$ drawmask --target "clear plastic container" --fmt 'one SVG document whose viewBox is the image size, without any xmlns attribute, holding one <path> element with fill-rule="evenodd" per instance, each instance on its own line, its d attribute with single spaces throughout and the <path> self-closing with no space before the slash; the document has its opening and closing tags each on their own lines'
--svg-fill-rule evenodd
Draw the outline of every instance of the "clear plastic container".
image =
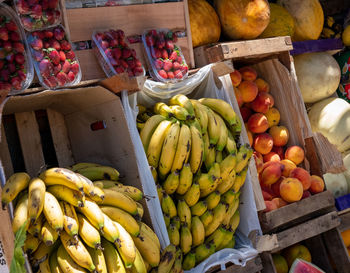
<svg viewBox="0 0 350 273">
<path fill-rule="evenodd" d="M 149 72 L 154 79 L 162 82 L 171 83 L 177 82 L 187 78 L 188 74 L 188 67 L 185 60 L 180 47 L 176 43 L 178 38 L 168 29 L 153 29 L 149 30 L 145 30 L 142 36 L 142 40 L 147 54 L 148 60 L 152 68 Z"/>
<path fill-rule="evenodd" d="M 100 30 L 94 32 L 92 36 L 92 47 L 99 62 L 107 77 L 111 77 L 117 74 L 127 72 L 129 77 L 140 76 L 145 76 L 145 70 L 141 63 L 137 58 L 135 50 L 131 49 L 128 44 L 125 40 L 124 36 L 124 32 L 121 33 L 122 38 L 120 38 L 120 30 Z M 109 58 L 106 54 L 110 54 Z"/>
<path fill-rule="evenodd" d="M 30 56 L 30 53 L 25 34 L 15 13 L 11 8 L 4 4 L 0 3 L 0 17 L 6 17 L 7 21 L 9 19 L 14 22 L 17 27 L 16 31 L 8 31 L 9 41 L 13 41 L 13 38 L 17 41 L 9 44 L 13 49 L 10 51 L 6 51 L 5 46 L 1 38 L 0 41 L 1 44 L 0 49 L 1 55 L 3 55 L 0 61 L 2 66 L 0 70 L 0 83 L 7 86 L 0 86 L 0 88 L 10 88 L 7 83 L 11 84 L 11 89 L 9 94 L 12 95 L 20 93 L 24 90 L 28 88 L 32 82 L 34 75 L 34 70 L 32 60 Z M 8 81 L 4 81 L 4 76 L 7 77 L 8 76 Z M 23 67 L 22 69 L 18 69 L 21 64 Z M 16 70 L 12 72 L 11 71 L 15 66 Z M 20 37 L 12 37 L 12 35 L 18 36 Z M 17 88 L 13 87 L 17 84 Z M 20 82 L 18 84 L 18 77 Z M 3 75 L 2 73 L 7 74 L 7 75 Z M 7 29 L 5 24 L 5 29 Z M 22 65 L 23 58 L 24 60 Z"/>
<path fill-rule="evenodd" d="M 35 1 L 21 0 L 14 0 L 14 5 L 18 15 L 20 19 L 21 24 L 26 31 L 32 31 L 41 30 L 59 25 L 61 21 L 61 16 L 62 12 L 59 4 L 59 0 L 52 0 L 46 1 L 38 0 L 36 4 Z"/>
<path fill-rule="evenodd" d="M 61 88 L 68 87 L 78 84 L 81 80 L 82 74 L 79 62 L 73 50 L 71 41 L 67 37 L 65 29 L 62 25 L 58 25 L 58 26 L 44 30 L 27 34 L 27 39 L 32 55 L 37 76 L 41 84 L 44 88 L 53 90 Z"/>
</svg>

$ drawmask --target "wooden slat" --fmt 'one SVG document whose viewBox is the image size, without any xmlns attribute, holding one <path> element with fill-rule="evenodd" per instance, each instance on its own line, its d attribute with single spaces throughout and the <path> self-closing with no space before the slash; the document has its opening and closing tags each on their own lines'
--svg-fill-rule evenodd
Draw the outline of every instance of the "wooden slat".
<svg viewBox="0 0 350 273">
<path fill-rule="evenodd" d="M 54 146 L 56 153 L 56 155 L 59 165 L 63 167 L 72 165 L 74 162 L 73 156 L 69 139 L 67 128 L 65 124 L 64 116 L 60 113 L 51 109 L 47 109 L 47 114 L 50 126 L 51 133 Z"/>
<path fill-rule="evenodd" d="M 277 273 L 276 269 L 274 265 L 271 253 L 267 252 L 264 252 L 260 254 L 262 261 L 263 268 L 261 272 L 264 273 Z"/>
<path fill-rule="evenodd" d="M 237 265 L 232 265 L 226 266 L 226 270 L 221 270 L 220 271 L 219 266 L 217 266 L 205 272 L 208 273 L 256 273 L 258 272 L 263 268 L 261 259 L 258 255 L 257 257 L 253 259 L 248 261 L 244 267 Z"/>
<path fill-rule="evenodd" d="M 41 139 L 38 126 L 34 112 L 23 112 L 21 113 L 16 113 L 15 116 L 17 127 L 18 132 L 24 159 L 26 170 L 30 176 L 36 176 L 44 166 L 45 162 L 41 143 Z"/>
<path fill-rule="evenodd" d="M 14 245 L 14 236 L 12 231 L 12 227 L 9 214 L 8 209 L 4 210 L 0 209 L 1 228 L 0 229 L 0 247 L 5 255 L 8 267 L 10 267 L 11 260 L 12 260 Z M 0 195 L 2 190 L 0 186 Z M 1 265 L 0 268 L 1 270 Z"/>
<path fill-rule="evenodd" d="M 188 5 L 188 0 L 184 0 L 184 8 L 185 16 L 186 30 L 188 42 L 188 46 L 192 49 L 193 47 L 192 40 L 192 36 L 190 24 L 189 10 Z M 191 67 L 195 67 L 195 63 L 193 50 L 189 50 L 189 58 L 188 58 L 190 61 Z"/>
<path fill-rule="evenodd" d="M 3 124 L 1 124 L 0 146 L 0 158 L 2 165 L 3 166 L 6 178 L 8 178 L 14 172 L 10 154 L 8 147 L 7 141 Z"/>
<path fill-rule="evenodd" d="M 339 216 L 341 220 L 341 226 L 340 224 L 339 230 L 342 232 L 346 230 L 350 229 L 350 209 L 348 209 L 347 212 L 339 214 Z"/>
</svg>

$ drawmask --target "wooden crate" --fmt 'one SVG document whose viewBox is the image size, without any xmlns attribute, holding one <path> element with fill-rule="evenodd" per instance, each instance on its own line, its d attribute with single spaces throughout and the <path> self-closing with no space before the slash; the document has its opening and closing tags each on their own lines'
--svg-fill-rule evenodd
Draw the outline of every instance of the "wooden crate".
<svg viewBox="0 0 350 273">
<path fill-rule="evenodd" d="M 341 220 L 341 224 L 339 228 L 340 232 L 342 232 L 350 229 L 350 209 L 345 209 L 347 210 L 341 211 L 338 214 Z"/>
<path fill-rule="evenodd" d="M 248 261 L 244 267 L 237 265 L 230 264 L 226 265 L 226 269 L 222 270 L 221 270 L 219 266 L 210 269 L 205 273 L 257 273 L 261 271 L 263 267 L 261 258 L 258 255 L 257 257 Z"/>
</svg>

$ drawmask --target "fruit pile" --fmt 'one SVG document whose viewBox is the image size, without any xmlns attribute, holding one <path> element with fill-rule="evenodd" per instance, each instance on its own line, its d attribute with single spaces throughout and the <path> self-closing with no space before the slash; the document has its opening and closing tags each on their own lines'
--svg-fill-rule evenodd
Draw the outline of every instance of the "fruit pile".
<svg viewBox="0 0 350 273">
<path fill-rule="evenodd" d="M 61 25 L 56 27 L 40 31 L 36 31 L 28 35 L 28 41 L 31 48 L 32 56 L 35 62 L 35 67 L 41 83 L 48 89 L 53 89 L 72 85 L 80 81 L 81 75 L 80 66 L 71 45 L 66 36 L 65 31 Z"/>
<path fill-rule="evenodd" d="M 188 76 L 188 67 L 182 54 L 180 48 L 176 45 L 177 39 L 176 34 L 170 31 L 154 30 L 149 30 L 143 37 L 144 46 L 145 46 L 148 57 L 150 61 L 155 75 L 155 79 L 162 81 L 170 81 L 176 79 L 182 79 Z"/>
<path fill-rule="evenodd" d="M 61 14 L 59 8 L 59 0 L 15 0 L 15 6 L 20 18 L 22 24 L 24 28 L 28 31 L 32 31 L 37 30 L 55 25 L 59 23 Z"/>
<path fill-rule="evenodd" d="M 348 254 L 350 258 L 350 229 L 347 230 L 343 231 L 341 234 L 342 238 L 344 242 L 344 244 L 347 248 Z"/>
<path fill-rule="evenodd" d="M 267 211 L 273 210 L 286 205 L 291 202 L 295 202 L 324 190 L 324 182 L 322 178 L 315 175 L 311 175 L 304 169 L 297 166 L 304 162 L 304 150 L 298 146 L 294 146 L 286 147 L 289 140 L 289 130 L 285 126 L 279 125 L 280 119 L 280 112 L 274 106 L 274 97 L 269 93 L 270 89 L 269 84 L 262 79 L 257 77 L 257 73 L 252 67 L 244 67 L 231 73 L 231 78 L 235 91 L 236 98 L 239 105 L 242 117 L 245 123 L 250 143 L 255 150 L 254 156 Z"/>
<path fill-rule="evenodd" d="M 161 103 L 155 104 L 153 111 L 139 105 L 138 124 L 141 138 L 154 179 L 157 184 L 158 194 L 167 228 L 170 241 L 173 246 L 179 246 L 184 256 L 182 264 L 184 270 L 189 270 L 206 259 L 215 252 L 224 248 L 233 248 L 235 243 L 234 234 L 240 219 L 238 208 L 239 204 L 240 189 L 244 183 L 248 168 L 248 164 L 253 152 L 248 144 L 237 146 L 234 138 L 239 136 L 241 129 L 241 124 L 234 111 L 228 103 L 219 99 L 205 98 L 198 100 L 191 100 L 183 95 L 176 95 L 170 99 L 169 104 Z"/>
<path fill-rule="evenodd" d="M 8 15 L 4 7 L 4 13 L 2 9 L 0 16 L 0 90 L 16 90 L 18 91 L 27 87 L 25 83 L 30 72 L 28 68 L 28 57 L 26 53 L 26 46 L 20 31 L 13 18 Z M 30 62 L 29 66 L 33 65 Z"/>
<path fill-rule="evenodd" d="M 12 201 L 15 207 L 12 225 L 14 233 L 25 230 L 26 236 L 23 250 L 28 254 L 33 269 L 38 269 L 42 272 L 84 272 L 89 271 L 105 273 L 110 272 L 132 272 L 145 273 L 152 267 L 158 266 L 160 261 L 160 246 L 158 238 L 152 230 L 141 221 L 143 214 L 143 207 L 139 202 L 144 196 L 138 188 L 121 184 L 118 180 L 119 174 L 117 170 L 111 167 L 90 163 L 78 163 L 69 169 L 61 168 L 51 168 L 41 173 L 39 177 L 31 178 L 25 172 L 13 174 L 7 181 L 2 191 L 2 201 L 3 207 Z"/>
<path fill-rule="evenodd" d="M 134 49 L 130 49 L 126 42 L 124 41 L 125 35 L 122 30 L 109 30 L 102 32 L 95 32 L 93 35 L 93 46 L 98 59 L 102 66 L 107 76 L 111 77 L 116 74 L 124 73 L 124 72 L 128 73 L 129 77 L 139 76 L 144 74 L 144 70 L 142 64 L 136 56 L 136 52 Z"/>
</svg>

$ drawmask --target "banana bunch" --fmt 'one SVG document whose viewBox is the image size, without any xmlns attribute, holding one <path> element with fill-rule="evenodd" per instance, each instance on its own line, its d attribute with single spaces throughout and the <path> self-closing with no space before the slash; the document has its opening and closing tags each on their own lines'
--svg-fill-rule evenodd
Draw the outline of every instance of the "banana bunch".
<svg viewBox="0 0 350 273">
<path fill-rule="evenodd" d="M 23 249 L 30 259 L 33 269 L 37 269 L 44 273 L 54 272 L 63 273 L 87 272 L 110 273 L 128 272 L 133 273 L 145 273 L 158 266 L 160 262 L 160 244 L 158 238 L 151 228 L 141 221 L 144 211 L 141 201 L 144 197 L 142 191 L 135 187 L 121 184 L 118 180 L 119 172 L 114 168 L 91 163 L 79 163 L 67 168 L 54 168 L 46 170 L 37 177 L 31 179 L 27 173 L 16 173 L 8 179 L 2 191 L 2 203 L 4 208 L 9 202 L 16 201 L 12 226 L 15 234 L 24 224 L 27 232 Z"/>
<path fill-rule="evenodd" d="M 138 106 L 140 110 L 137 121 L 141 139 L 157 189 L 169 238 L 171 243 L 163 252 L 157 272 L 181 272 L 174 268 L 181 264 L 184 270 L 189 270 L 207 258 L 212 254 L 224 248 L 233 248 L 235 243 L 234 233 L 239 223 L 239 203 L 240 189 L 243 185 L 247 174 L 249 161 L 252 155 L 252 150 L 248 144 L 238 145 L 236 141 L 241 131 L 241 122 L 230 105 L 221 99 L 204 98 L 199 100 L 191 100 L 183 95 L 176 95 L 169 100 L 169 105 L 162 102 L 156 103 L 152 110 L 140 105 Z"/>
</svg>

